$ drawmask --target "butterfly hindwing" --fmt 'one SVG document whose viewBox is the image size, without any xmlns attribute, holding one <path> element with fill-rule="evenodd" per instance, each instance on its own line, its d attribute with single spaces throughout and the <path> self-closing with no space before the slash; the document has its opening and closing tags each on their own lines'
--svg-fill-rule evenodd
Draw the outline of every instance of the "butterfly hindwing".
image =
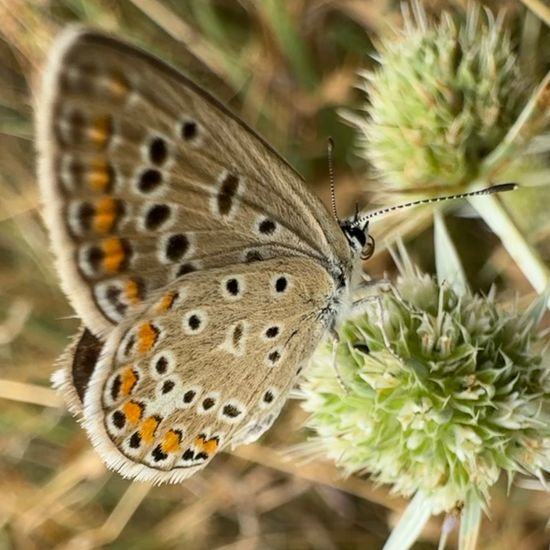
<svg viewBox="0 0 550 550">
<path fill-rule="evenodd" d="M 94 444 L 106 462 L 126 476 L 158 482 L 182 480 L 205 466 L 218 451 L 226 446 L 254 440 L 266 430 L 279 412 L 296 378 L 297 372 L 309 358 L 322 336 L 326 326 L 321 311 L 334 291 L 333 280 L 322 266 L 308 258 L 284 257 L 251 264 L 239 264 L 192 273 L 169 285 L 116 328 L 107 339 L 98 364 L 92 373 L 84 399 L 84 424 Z"/>
<path fill-rule="evenodd" d="M 38 121 L 41 176 L 47 222 L 50 229 L 63 285 L 79 316 L 93 333 L 103 335 L 162 287 L 186 273 L 213 267 L 291 255 L 307 256 L 329 263 L 336 253 L 347 259 L 348 248 L 339 227 L 323 206 L 305 187 L 301 178 L 256 134 L 207 94 L 173 68 L 135 48 L 96 32 L 72 29 L 61 38 L 46 69 Z"/>
</svg>

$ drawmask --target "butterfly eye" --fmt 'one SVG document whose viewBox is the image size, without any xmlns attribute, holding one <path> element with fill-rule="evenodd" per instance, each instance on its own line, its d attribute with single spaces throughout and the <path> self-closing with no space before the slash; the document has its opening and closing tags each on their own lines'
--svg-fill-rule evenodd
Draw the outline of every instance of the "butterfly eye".
<svg viewBox="0 0 550 550">
<path fill-rule="evenodd" d="M 374 238 L 370 235 L 368 235 L 368 239 L 361 254 L 361 259 L 364 260 L 368 260 L 374 254 L 375 248 L 375 242 Z"/>
</svg>

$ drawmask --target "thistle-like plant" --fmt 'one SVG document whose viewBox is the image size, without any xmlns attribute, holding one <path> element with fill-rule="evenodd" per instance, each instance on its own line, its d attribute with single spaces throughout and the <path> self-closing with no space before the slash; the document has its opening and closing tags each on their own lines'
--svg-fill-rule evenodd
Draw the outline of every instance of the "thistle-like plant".
<svg viewBox="0 0 550 550">
<path fill-rule="evenodd" d="M 537 301 L 525 312 L 498 304 L 494 290 L 487 296 L 471 293 L 460 274 L 461 270 L 442 224 L 438 222 L 439 255 L 444 249 L 447 258 L 438 265 L 439 280 L 418 270 L 403 251 L 397 259 L 400 274 L 393 288 L 381 293 L 379 302 L 373 301 L 362 315 L 345 323 L 341 330 L 336 356 L 339 381 L 334 369 L 332 344 L 328 344 L 316 355 L 301 387 L 304 408 L 310 415 L 306 425 L 312 430 L 312 445 L 348 473 L 368 474 L 374 482 L 391 484 L 394 492 L 407 497 L 417 495 L 404 524 L 393 535 L 386 548 L 406 548 L 431 514 L 466 508 L 465 515 L 474 516 L 474 530 L 478 528 L 481 509 L 487 505 L 490 489 L 504 471 L 512 481 L 516 474 L 532 475 L 542 480 L 550 468 L 550 365 L 543 355 L 544 341 L 537 331 L 545 306 L 545 299 Z"/>
<path fill-rule="evenodd" d="M 351 118 L 356 125 L 360 154 L 370 161 L 383 182 L 392 190 L 411 190 L 428 191 L 432 188 L 446 186 L 465 187 L 481 175 L 483 162 L 501 142 L 516 120 L 526 102 L 527 83 L 521 72 L 502 18 L 495 19 L 488 11 L 482 13 L 478 5 L 472 3 L 462 23 L 444 13 L 439 24 L 430 24 L 418 2 L 413 2 L 414 17 L 405 9 L 403 30 L 395 35 L 382 39 L 378 48 L 379 67 L 375 70 L 361 73 L 362 85 L 368 99 L 365 108 L 369 117 L 358 116 Z"/>
<path fill-rule="evenodd" d="M 548 166 L 550 110 L 550 71 L 537 86 L 523 72 L 508 32 L 502 12 L 495 16 L 488 10 L 482 11 L 478 4 L 470 2 L 463 17 L 452 17 L 444 12 L 438 22 L 428 20 L 419 0 L 410 0 L 411 11 L 404 3 L 403 29 L 379 40 L 378 65 L 375 70 L 363 72 L 361 86 L 367 94 L 363 112 L 344 116 L 355 125 L 359 154 L 370 162 L 380 180 L 375 189 L 382 192 L 392 191 L 425 196 L 465 191 L 471 186 L 486 186 L 495 181 L 518 181 L 523 185 L 542 185 L 548 182 Z M 470 202 L 503 243 L 505 248 L 537 292 L 542 293 L 547 289 L 550 272 L 537 250 L 532 246 L 533 236 L 528 239 L 518 227 L 517 218 L 505 205 L 522 201 L 520 190 L 503 204 L 495 197 L 479 200 L 472 198 Z M 528 209 L 528 218 L 536 219 L 536 209 L 532 206 Z M 541 204 L 545 197 L 539 194 L 532 204 Z M 531 51 L 522 53 L 524 58 L 538 54 Z"/>
</svg>

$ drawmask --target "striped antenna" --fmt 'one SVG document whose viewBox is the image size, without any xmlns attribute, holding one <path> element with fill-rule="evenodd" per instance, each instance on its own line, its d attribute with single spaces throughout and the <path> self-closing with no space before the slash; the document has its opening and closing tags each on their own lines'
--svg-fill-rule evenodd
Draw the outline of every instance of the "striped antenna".
<svg viewBox="0 0 550 550">
<path fill-rule="evenodd" d="M 450 200 L 461 199 L 469 197 L 487 195 L 495 193 L 510 191 L 514 190 L 518 188 L 518 184 L 514 183 L 505 183 L 503 184 L 499 184 L 476 191 L 439 197 L 424 199 L 393 206 L 374 211 L 356 220 L 353 225 L 359 225 L 366 221 L 379 216 L 399 210 L 419 205 L 445 201 Z"/>
<path fill-rule="evenodd" d="M 334 172 L 333 169 L 333 161 L 334 141 L 330 136 L 328 139 L 328 163 L 329 173 L 330 187 L 331 199 L 332 211 L 335 218 L 339 224 L 339 219 L 337 214 L 335 194 Z"/>
</svg>

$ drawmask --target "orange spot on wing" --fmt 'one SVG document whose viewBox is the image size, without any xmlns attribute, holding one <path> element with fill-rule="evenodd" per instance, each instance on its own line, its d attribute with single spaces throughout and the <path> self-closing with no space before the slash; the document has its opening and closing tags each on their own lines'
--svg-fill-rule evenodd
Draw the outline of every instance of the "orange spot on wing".
<svg viewBox="0 0 550 550">
<path fill-rule="evenodd" d="M 102 160 L 96 160 L 90 167 L 90 169 L 87 175 L 87 181 L 90 188 L 95 192 L 103 192 L 111 185 L 112 175 L 110 172 L 106 163 Z"/>
<path fill-rule="evenodd" d="M 95 206 L 95 213 L 93 222 L 94 224 L 94 229 L 97 233 L 104 234 L 109 233 L 112 229 L 117 216 L 117 203 L 112 197 L 104 197 L 98 201 Z"/>
<path fill-rule="evenodd" d="M 104 254 L 103 261 L 103 269 L 109 273 L 117 273 L 120 269 L 126 257 L 126 253 L 119 238 L 114 237 L 102 241 L 102 249 Z"/>
<path fill-rule="evenodd" d="M 130 394 L 138 380 L 137 376 L 131 367 L 127 367 L 122 373 L 121 382 L 121 391 L 122 395 L 126 396 Z"/>
<path fill-rule="evenodd" d="M 91 140 L 96 146 L 100 147 L 104 147 L 108 141 L 111 136 L 112 130 L 112 120 L 110 115 L 97 115 L 93 121 L 89 134 Z"/>
<path fill-rule="evenodd" d="M 180 450 L 181 437 L 181 433 L 171 430 L 170 429 L 165 435 L 161 444 L 162 451 L 166 453 L 175 452 Z"/>
<path fill-rule="evenodd" d="M 146 443 L 152 443 L 154 439 L 155 432 L 161 420 L 157 417 L 148 417 L 142 424 L 139 431 L 142 440 Z"/>
<path fill-rule="evenodd" d="M 123 96 L 128 94 L 129 90 L 129 86 L 127 82 L 123 78 L 118 76 L 114 76 L 108 83 L 108 87 L 111 93 L 118 96 Z"/>
<path fill-rule="evenodd" d="M 176 293 L 174 292 L 168 292 L 168 293 L 164 295 L 158 306 L 158 311 L 160 312 L 164 312 L 169 310 L 172 306 L 176 297 Z"/>
<path fill-rule="evenodd" d="M 141 418 L 143 411 L 143 405 L 134 401 L 130 401 L 125 403 L 123 407 L 123 411 L 129 423 L 133 425 L 137 424 Z"/>
<path fill-rule="evenodd" d="M 211 439 L 207 441 L 206 441 L 203 446 L 203 450 L 209 455 L 215 452 L 218 448 L 218 441 L 215 439 Z"/>
<path fill-rule="evenodd" d="M 138 304 L 141 300 L 141 289 L 139 283 L 134 279 L 128 279 L 126 286 L 126 296 L 130 304 L 134 305 Z"/>
<path fill-rule="evenodd" d="M 205 439 L 204 436 L 201 435 L 195 438 L 194 444 L 199 450 L 204 452 L 209 455 L 217 451 L 219 445 L 217 437 L 214 437 L 208 440 Z"/>
<path fill-rule="evenodd" d="M 158 338 L 159 332 L 157 328 L 150 322 L 145 322 L 140 325 L 138 331 L 138 351 L 141 353 L 145 353 L 152 349 L 156 342 Z"/>
</svg>

